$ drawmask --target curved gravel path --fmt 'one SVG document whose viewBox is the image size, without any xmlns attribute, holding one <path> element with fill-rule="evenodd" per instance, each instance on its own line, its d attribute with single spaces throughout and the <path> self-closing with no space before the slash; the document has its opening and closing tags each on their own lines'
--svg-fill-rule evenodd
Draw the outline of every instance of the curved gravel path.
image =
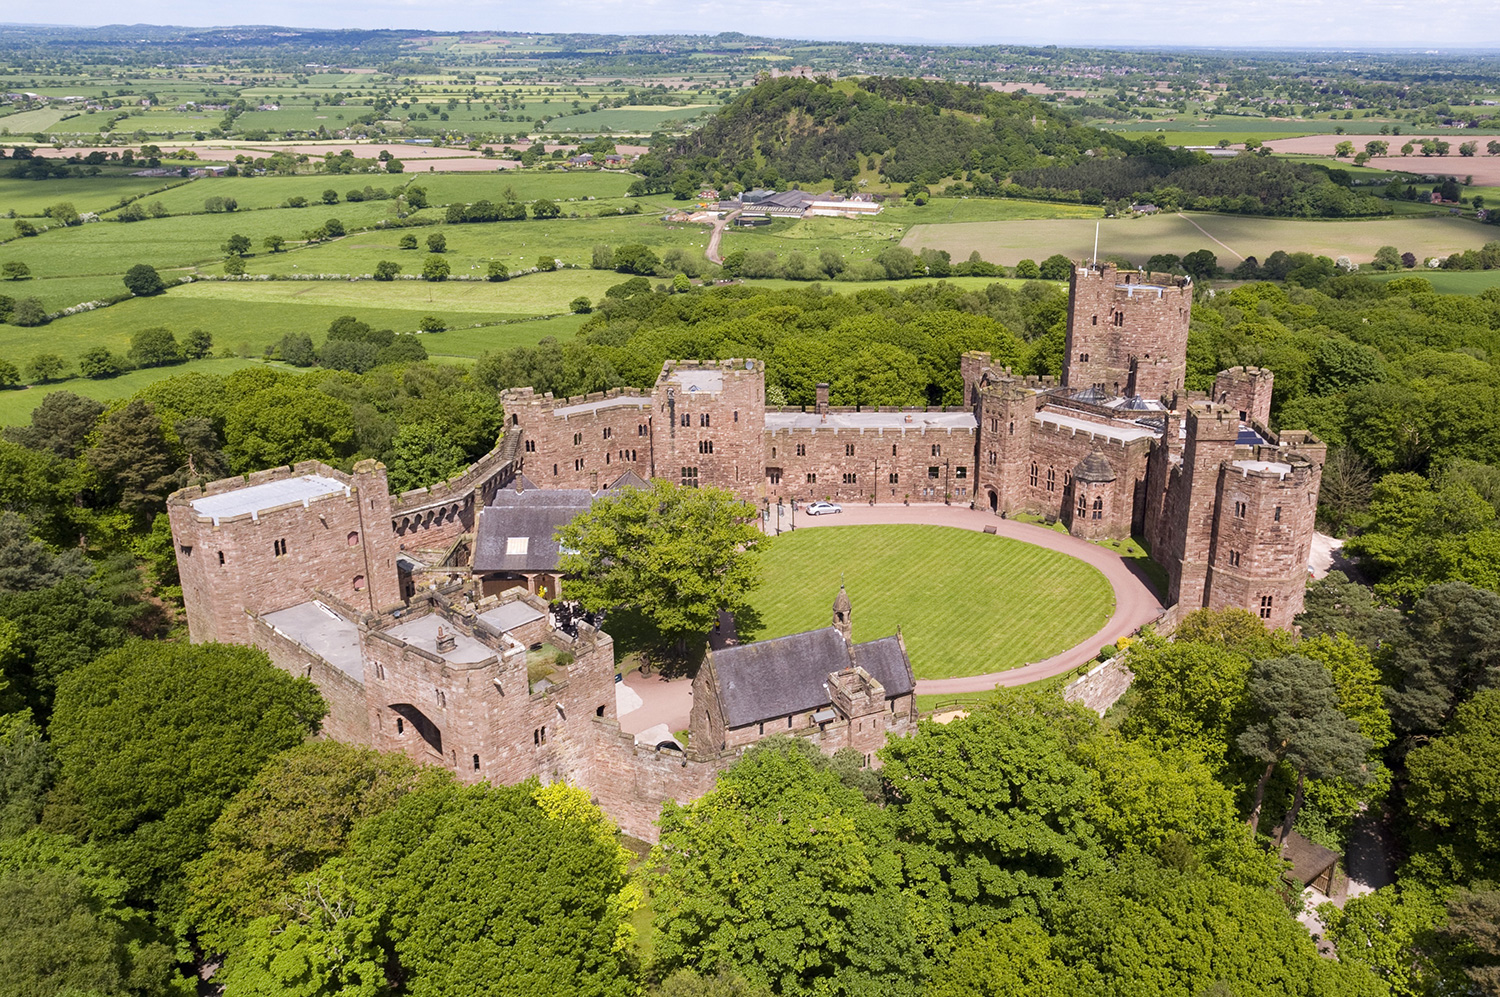
<svg viewBox="0 0 1500 997">
<path fill-rule="evenodd" d="M 1148 582 L 1120 556 L 1106 548 L 1044 527 L 1002 519 L 988 512 L 961 507 L 932 505 L 902 506 L 845 506 L 843 514 L 797 517 L 797 529 L 877 524 L 907 524 L 936 525 L 980 531 L 993 526 L 997 535 L 1047 548 L 1078 558 L 1100 570 L 1111 585 L 1115 598 L 1115 611 L 1098 632 L 1076 646 L 1038 662 L 1000 672 L 955 678 L 918 680 L 916 693 L 943 695 L 987 691 L 999 686 L 1018 686 L 1062 674 L 1094 658 L 1101 646 L 1114 642 L 1156 619 L 1164 609 Z"/>
</svg>

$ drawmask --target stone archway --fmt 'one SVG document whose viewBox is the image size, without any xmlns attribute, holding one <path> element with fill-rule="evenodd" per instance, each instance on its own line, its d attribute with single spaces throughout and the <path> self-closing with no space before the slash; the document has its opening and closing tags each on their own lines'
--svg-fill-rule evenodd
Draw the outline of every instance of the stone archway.
<svg viewBox="0 0 1500 997">
<path fill-rule="evenodd" d="M 994 488 L 987 488 L 989 505 L 991 513 L 998 514 L 998 494 Z"/>
<path fill-rule="evenodd" d="M 443 758 L 442 733 L 440 728 L 419 709 L 410 703 L 389 704 L 388 708 L 396 715 L 395 732 L 387 731 L 388 735 L 394 733 L 396 744 L 415 756 L 420 753 L 409 749 L 415 746 L 412 735 L 419 737 L 429 750 Z"/>
</svg>

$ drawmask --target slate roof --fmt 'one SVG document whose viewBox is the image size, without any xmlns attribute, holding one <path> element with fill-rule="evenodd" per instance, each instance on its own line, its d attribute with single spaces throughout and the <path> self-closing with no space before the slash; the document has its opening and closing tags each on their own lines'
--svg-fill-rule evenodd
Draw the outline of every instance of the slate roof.
<svg viewBox="0 0 1500 997">
<path fill-rule="evenodd" d="M 1117 476 L 1108 460 L 1099 450 L 1094 449 L 1076 465 L 1072 473 L 1075 480 L 1091 483 L 1099 483 L 1115 481 Z"/>
<path fill-rule="evenodd" d="M 827 707 L 832 701 L 826 686 L 827 675 L 851 666 L 849 647 L 836 629 L 829 627 L 770 640 L 740 645 L 713 652 L 713 667 L 727 726 L 736 727 Z M 914 689 L 914 681 L 908 660 L 897 637 L 893 636 L 853 646 L 852 664 L 860 666 L 885 687 L 888 698 L 908 694 Z"/>
<path fill-rule="evenodd" d="M 519 492 L 503 488 L 479 514 L 471 569 L 478 573 L 505 572 L 553 571 L 558 567 L 559 547 L 553 537 L 557 529 L 588 509 L 595 496 L 585 489 L 529 489 Z M 510 538 L 527 538 L 525 553 L 507 553 Z"/>
</svg>

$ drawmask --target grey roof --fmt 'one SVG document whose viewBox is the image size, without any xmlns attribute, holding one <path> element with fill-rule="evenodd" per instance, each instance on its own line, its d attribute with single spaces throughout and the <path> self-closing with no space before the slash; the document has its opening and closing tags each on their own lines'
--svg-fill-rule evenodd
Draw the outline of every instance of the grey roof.
<svg viewBox="0 0 1500 997">
<path fill-rule="evenodd" d="M 278 611 L 261 615 L 262 621 L 269 624 L 279 633 L 292 640 L 356 680 L 363 682 L 363 664 L 357 625 L 318 601 L 310 601 Z"/>
<path fill-rule="evenodd" d="M 883 685 L 888 699 L 913 692 L 915 683 L 909 660 L 896 635 L 854 646 L 854 662 Z"/>
<path fill-rule="evenodd" d="M 716 368 L 710 369 L 689 367 L 675 369 L 666 377 L 669 382 L 679 386 L 689 393 L 706 392 L 716 393 L 722 391 L 724 386 L 723 372 Z"/>
<path fill-rule="evenodd" d="M 1117 476 L 1108 460 L 1098 449 L 1093 450 L 1075 466 L 1072 473 L 1075 480 L 1090 483 L 1102 483 L 1114 481 Z"/>
<path fill-rule="evenodd" d="M 559 549 L 554 537 L 556 530 L 589 508 L 595 496 L 585 489 L 529 489 L 520 493 L 503 488 L 479 514 L 471 569 L 481 573 L 498 572 L 552 571 L 558 569 Z M 512 538 L 525 538 L 526 544 L 512 543 Z"/>
<path fill-rule="evenodd" d="M 790 190 L 771 195 L 760 202 L 763 206 L 771 206 L 790 209 L 799 209 L 816 200 L 816 196 L 808 192 L 797 190 Z"/>
<path fill-rule="evenodd" d="M 463 633 L 453 624 L 437 614 L 429 614 L 407 619 L 383 631 L 388 635 L 427 652 L 438 655 L 453 664 L 472 664 L 498 657 L 498 652 L 472 637 Z M 436 642 L 439 630 L 454 637 L 454 647 L 448 651 L 438 651 Z"/>
<path fill-rule="evenodd" d="M 713 651 L 713 665 L 727 726 L 736 727 L 827 707 L 832 701 L 826 684 L 828 675 L 851 666 L 849 647 L 836 629 L 829 627 L 768 640 Z M 861 667 L 885 687 L 888 698 L 912 692 L 914 683 L 909 661 L 895 636 L 854 646 L 852 663 Z"/>
<path fill-rule="evenodd" d="M 815 412 L 766 412 L 765 417 L 765 429 L 770 430 L 808 429 L 821 428 L 888 430 L 947 430 L 970 431 L 977 429 L 977 422 L 973 413 L 969 411 L 953 412 L 860 412 L 848 413 L 830 412 L 826 418 Z"/>
<path fill-rule="evenodd" d="M 254 517 L 263 511 L 300 502 L 305 506 L 309 501 L 335 494 L 348 494 L 350 489 L 344 482 L 318 475 L 302 475 L 295 477 L 279 479 L 195 499 L 190 503 L 197 514 L 216 520 L 249 513 Z"/>
<path fill-rule="evenodd" d="M 519 600 L 503 604 L 480 614 L 478 618 L 503 632 L 512 630 L 543 617 L 545 613 L 524 602 Z"/>
<path fill-rule="evenodd" d="M 614 492 L 625 487 L 636 488 L 649 488 L 650 484 L 630 469 L 604 487 L 603 492 Z"/>
<path fill-rule="evenodd" d="M 825 684 L 829 673 L 847 668 L 850 663 L 848 647 L 839 631 L 829 627 L 769 640 L 740 645 L 713 652 L 713 664 L 727 726 L 734 727 L 808 711 L 827 705 L 832 701 Z"/>
<path fill-rule="evenodd" d="M 553 416 L 561 418 L 592 413 L 615 408 L 649 409 L 652 404 L 652 398 L 635 395 L 618 395 L 611 397 L 558 407 L 553 410 Z"/>
</svg>

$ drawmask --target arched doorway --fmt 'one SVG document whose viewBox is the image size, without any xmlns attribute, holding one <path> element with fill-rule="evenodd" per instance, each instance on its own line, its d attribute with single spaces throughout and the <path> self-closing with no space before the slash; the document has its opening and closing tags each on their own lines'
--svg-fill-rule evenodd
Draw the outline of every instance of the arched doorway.
<svg viewBox="0 0 1500 997">
<path fill-rule="evenodd" d="M 390 704 L 389 709 L 396 714 L 395 737 L 398 742 L 407 742 L 415 734 L 433 751 L 441 757 L 443 752 L 441 731 L 422 711 L 410 704 Z"/>
<path fill-rule="evenodd" d="M 987 488 L 990 509 L 992 513 L 998 513 L 998 493 L 992 488 Z"/>
</svg>

